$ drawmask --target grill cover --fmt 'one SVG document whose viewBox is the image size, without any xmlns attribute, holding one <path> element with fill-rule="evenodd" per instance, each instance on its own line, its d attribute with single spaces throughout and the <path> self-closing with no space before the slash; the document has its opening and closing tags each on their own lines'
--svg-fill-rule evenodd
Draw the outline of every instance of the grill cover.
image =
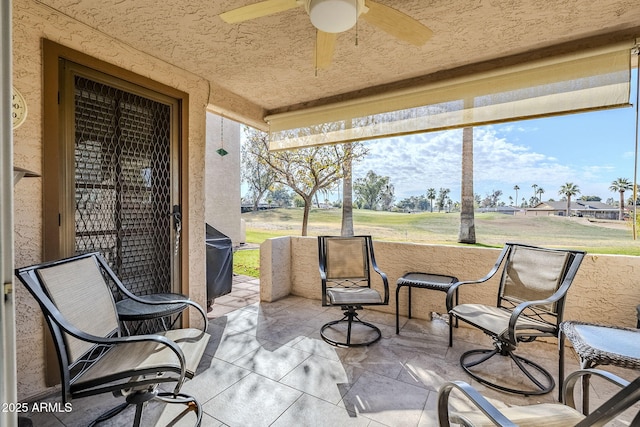
<svg viewBox="0 0 640 427">
<path fill-rule="evenodd" d="M 206 270 L 207 290 L 207 303 L 209 308 L 213 304 L 213 300 L 217 297 L 230 293 L 232 288 L 233 266 L 233 251 L 231 239 L 210 225 L 206 223 L 206 237 L 205 241 L 206 247 L 206 260 L 207 266 Z"/>
</svg>

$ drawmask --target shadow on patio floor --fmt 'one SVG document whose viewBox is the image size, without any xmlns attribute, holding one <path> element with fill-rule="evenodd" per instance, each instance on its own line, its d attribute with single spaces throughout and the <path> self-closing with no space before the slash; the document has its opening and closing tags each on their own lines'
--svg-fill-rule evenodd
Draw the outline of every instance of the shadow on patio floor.
<svg viewBox="0 0 640 427">
<path fill-rule="evenodd" d="M 345 349 L 333 347 L 321 340 L 319 332 L 321 325 L 340 316 L 339 309 L 322 307 L 320 301 L 291 296 L 272 303 L 259 303 L 259 280 L 244 276 L 234 276 L 233 292 L 216 299 L 209 314 L 209 332 L 212 336 L 195 378 L 184 385 L 183 391 L 196 397 L 203 406 L 205 412 L 202 425 L 206 427 L 229 426 L 413 426 L 424 427 L 437 425 L 436 408 L 437 390 L 444 381 L 457 379 L 470 382 L 496 405 L 553 402 L 557 395 L 556 390 L 544 396 L 522 397 L 491 390 L 473 381 L 459 366 L 459 355 L 468 349 L 491 346 L 489 338 L 474 330 L 462 327 L 455 330 L 453 348 L 447 346 L 448 326 L 441 317 L 430 321 L 402 318 L 400 335 L 395 335 L 395 315 L 366 310 L 361 317 L 381 327 L 383 338 L 369 347 Z M 28 413 L 37 427 L 83 426 L 119 401 L 104 395 L 75 401 L 70 413 Z M 557 378 L 556 343 L 533 343 L 522 347 L 524 353 L 547 368 Z M 143 425 L 155 425 L 165 410 L 163 405 L 152 403 L 143 411 Z M 99 425 L 104 426 L 132 425 L 133 409 L 129 408 L 119 416 Z M 501 378 L 512 369 L 507 359 L 501 359 L 493 367 L 495 375 Z M 567 350 L 566 372 L 578 369 L 578 362 L 572 350 Z M 592 390 L 593 401 L 603 401 L 611 390 L 601 388 Z M 624 378 L 634 379 L 634 373 L 624 369 L 611 370 Z M 628 416 L 614 425 L 628 426 L 633 414 L 628 410 Z M 46 401 L 58 402 L 60 398 L 56 395 Z"/>
</svg>

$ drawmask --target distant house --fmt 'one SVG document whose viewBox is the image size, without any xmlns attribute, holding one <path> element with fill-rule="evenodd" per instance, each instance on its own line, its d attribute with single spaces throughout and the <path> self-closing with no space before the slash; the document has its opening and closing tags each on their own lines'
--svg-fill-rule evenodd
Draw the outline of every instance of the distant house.
<svg viewBox="0 0 640 427">
<path fill-rule="evenodd" d="M 589 201 L 577 200 L 570 203 L 570 215 L 573 216 L 600 219 L 618 220 L 619 212 L 618 208 L 605 203 L 594 201 Z M 566 201 L 549 201 L 542 202 L 531 208 L 527 208 L 517 214 L 523 215 L 544 216 L 556 215 L 559 216 L 566 216 Z"/>
</svg>

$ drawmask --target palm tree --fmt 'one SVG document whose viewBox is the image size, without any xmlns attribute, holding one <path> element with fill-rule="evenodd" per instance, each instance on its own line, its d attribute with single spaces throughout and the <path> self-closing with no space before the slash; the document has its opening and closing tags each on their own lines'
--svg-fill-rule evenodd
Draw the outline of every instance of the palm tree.
<svg viewBox="0 0 640 427">
<path fill-rule="evenodd" d="M 567 199 L 566 212 L 566 216 L 570 218 L 570 209 L 571 197 L 576 195 L 580 193 L 579 187 L 572 183 L 568 182 L 562 185 L 558 193 L 560 195 L 564 195 Z"/>
<path fill-rule="evenodd" d="M 612 182 L 609 190 L 613 192 L 619 192 L 620 197 L 619 210 L 619 220 L 624 220 L 624 191 L 633 189 L 633 184 L 626 178 L 619 178 Z"/>
<path fill-rule="evenodd" d="M 536 184 L 532 184 L 531 188 L 532 187 L 534 191 L 533 200 L 531 204 L 532 204 L 532 207 L 535 202 L 535 199 L 537 199 L 537 193 L 538 185 Z"/>
<path fill-rule="evenodd" d="M 429 188 L 426 195 L 428 200 L 430 200 L 430 208 L 431 214 L 433 211 L 433 200 L 434 200 L 436 196 L 436 192 L 435 188 Z"/>
<path fill-rule="evenodd" d="M 474 213 L 473 175 L 473 127 L 468 127 L 463 129 L 462 156 L 462 172 L 461 195 L 461 204 L 460 225 L 458 241 L 460 243 L 476 244 Z"/>
<path fill-rule="evenodd" d="M 538 187 L 537 192 L 538 196 L 539 195 L 538 200 L 541 204 L 542 200 L 542 194 L 546 192 L 545 191 L 542 187 Z"/>
<path fill-rule="evenodd" d="M 353 218 L 353 209 L 352 166 L 352 159 L 350 155 L 343 164 L 343 190 L 342 213 L 341 236 L 349 237 L 354 235 Z M 351 152 L 353 148 L 351 143 L 346 143 L 343 150 Z"/>
<path fill-rule="evenodd" d="M 521 188 L 516 184 L 515 186 L 514 184 L 513 190 L 515 190 L 515 200 L 517 204 L 518 201 L 518 190 Z"/>
</svg>

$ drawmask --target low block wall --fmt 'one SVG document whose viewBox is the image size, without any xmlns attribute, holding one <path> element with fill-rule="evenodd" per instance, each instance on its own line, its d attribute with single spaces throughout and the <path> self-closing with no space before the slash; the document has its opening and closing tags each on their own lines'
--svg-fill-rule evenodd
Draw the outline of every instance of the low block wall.
<svg viewBox="0 0 640 427">
<path fill-rule="evenodd" d="M 568 294 L 565 312 L 565 320 L 576 320 L 630 327 L 636 327 L 636 306 L 640 304 L 640 282 L 634 274 L 640 271 L 640 257 L 617 255 L 591 255 L 587 254 Z M 475 280 L 484 277 L 490 270 L 499 255 L 500 249 L 374 241 L 374 246 L 377 264 L 388 276 L 390 291 L 390 305 L 369 308 L 389 313 L 395 313 L 395 292 L 397 279 L 407 272 L 418 271 L 456 276 L 460 280 Z M 290 294 L 320 300 L 321 294 L 318 260 L 317 238 L 291 236 L 267 240 L 261 246 L 261 301 L 274 301 Z M 429 319 L 431 312 L 446 313 L 444 292 L 416 289 L 412 293 L 412 317 Z M 498 277 L 482 285 L 470 285 L 460 289 L 460 302 L 495 304 Z M 400 294 L 400 314 L 407 314 L 407 291 L 405 287 Z M 373 286 L 380 289 L 381 281 L 376 276 Z"/>
</svg>

